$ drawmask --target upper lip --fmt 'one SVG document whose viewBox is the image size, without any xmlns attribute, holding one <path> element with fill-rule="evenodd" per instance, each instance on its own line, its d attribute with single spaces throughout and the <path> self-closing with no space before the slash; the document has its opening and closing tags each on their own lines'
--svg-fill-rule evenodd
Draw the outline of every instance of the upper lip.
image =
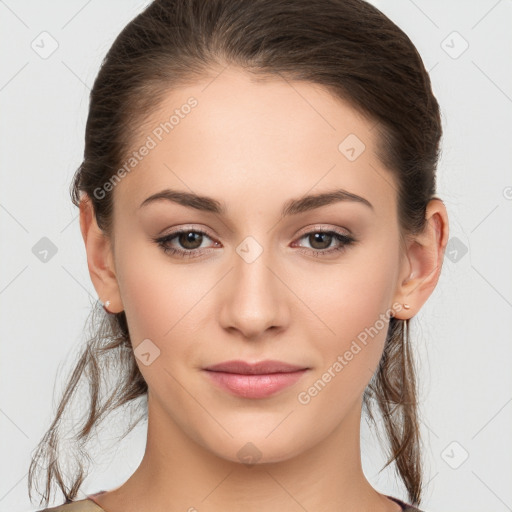
<svg viewBox="0 0 512 512">
<path fill-rule="evenodd" d="M 294 365 L 276 360 L 266 360 L 254 363 L 250 363 L 242 360 L 233 360 L 220 363 L 206 367 L 205 370 L 238 374 L 260 374 L 287 373 L 307 369 L 306 367 Z"/>
</svg>

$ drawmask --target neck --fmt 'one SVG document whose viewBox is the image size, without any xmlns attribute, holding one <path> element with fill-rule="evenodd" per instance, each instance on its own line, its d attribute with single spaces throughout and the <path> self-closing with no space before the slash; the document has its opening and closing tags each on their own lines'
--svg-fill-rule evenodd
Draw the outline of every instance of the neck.
<svg viewBox="0 0 512 512">
<path fill-rule="evenodd" d="M 173 510 L 218 512 L 233 509 L 233 502 L 243 512 L 318 510 L 329 512 L 362 511 L 400 511 L 399 506 L 375 490 L 365 478 L 360 461 L 360 432 L 361 402 L 357 402 L 339 427 L 319 443 L 308 450 L 278 462 L 248 465 L 219 457 L 200 444 L 200 440 L 191 439 L 150 399 L 148 403 L 148 434 L 145 454 L 138 469 L 123 486 L 101 496 L 97 502 L 108 512 L 124 511 L 155 512 Z"/>
</svg>

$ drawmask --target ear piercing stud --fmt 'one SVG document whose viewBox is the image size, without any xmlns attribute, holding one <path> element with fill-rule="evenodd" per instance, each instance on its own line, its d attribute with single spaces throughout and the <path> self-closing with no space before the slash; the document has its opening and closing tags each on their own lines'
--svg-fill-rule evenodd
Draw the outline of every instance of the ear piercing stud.
<svg viewBox="0 0 512 512">
<path fill-rule="evenodd" d="M 409 310 L 410 309 L 410 305 L 405 303 L 402 304 L 402 305 L 405 310 Z M 392 310 L 390 313 L 390 316 L 394 318 L 395 316 L 394 312 Z"/>
</svg>

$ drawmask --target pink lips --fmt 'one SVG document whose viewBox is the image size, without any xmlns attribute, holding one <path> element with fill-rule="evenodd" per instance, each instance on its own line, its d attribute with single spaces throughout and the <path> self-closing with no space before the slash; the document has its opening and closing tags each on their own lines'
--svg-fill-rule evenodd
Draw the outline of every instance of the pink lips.
<svg viewBox="0 0 512 512">
<path fill-rule="evenodd" d="M 210 366 L 204 369 L 215 383 L 226 390 L 238 396 L 249 398 L 265 398 L 295 383 L 309 369 L 304 367 L 289 364 L 284 362 L 267 360 L 252 364 L 243 361 L 237 360 L 235 361 L 229 361 Z"/>
</svg>

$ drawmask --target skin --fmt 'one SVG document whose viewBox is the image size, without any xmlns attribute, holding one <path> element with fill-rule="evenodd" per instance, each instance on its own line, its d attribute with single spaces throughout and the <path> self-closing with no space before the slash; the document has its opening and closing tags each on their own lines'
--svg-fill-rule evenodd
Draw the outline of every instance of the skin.
<svg viewBox="0 0 512 512">
<path fill-rule="evenodd" d="M 384 346 L 388 322 L 368 342 L 307 404 L 299 403 L 298 394 L 310 388 L 348 350 L 357 336 L 397 303 L 409 303 L 410 309 L 394 308 L 397 319 L 413 318 L 437 284 L 448 236 L 447 210 L 440 199 L 428 203 L 426 229 L 401 247 L 394 177 L 375 156 L 375 124 L 315 84 L 274 79 L 256 82 L 242 71 L 230 68 L 216 76 L 170 93 L 141 127 L 135 148 L 192 95 L 199 103 L 114 189 L 114 238 L 106 237 L 97 226 L 88 197 L 82 200 L 80 220 L 91 278 L 101 301 L 110 300 L 110 312 L 126 311 L 134 350 L 146 338 L 161 352 L 148 366 L 135 359 L 148 385 L 148 434 L 146 450 L 140 466 L 125 484 L 96 498 L 106 512 L 215 511 L 399 511 L 400 507 L 370 486 L 361 468 L 360 433 L 362 394 L 378 364 Z M 297 383 L 268 398 L 252 399 L 234 396 L 212 384 L 202 367 L 233 359 L 256 361 L 275 359 L 310 368 Z M 280 212 L 286 201 L 340 187 L 371 202 L 373 209 L 357 201 L 342 201 L 282 219 Z M 163 200 L 138 208 L 148 196 L 167 188 L 209 196 L 225 204 L 228 213 L 222 216 Z M 178 236 L 169 245 L 201 254 L 193 259 L 166 254 L 153 239 L 181 227 L 208 232 L 201 243 L 182 245 Z M 317 242 L 306 234 L 318 232 L 318 228 L 352 234 L 356 242 L 328 255 L 316 257 L 313 250 L 324 251 L 343 245 L 335 239 Z M 337 147 L 349 134 L 356 134 L 367 148 L 352 162 Z M 235 251 L 247 236 L 253 237 L 264 251 L 250 264 Z M 242 463 L 237 453 L 249 442 L 256 447 L 260 457 L 252 467 Z"/>
</svg>

